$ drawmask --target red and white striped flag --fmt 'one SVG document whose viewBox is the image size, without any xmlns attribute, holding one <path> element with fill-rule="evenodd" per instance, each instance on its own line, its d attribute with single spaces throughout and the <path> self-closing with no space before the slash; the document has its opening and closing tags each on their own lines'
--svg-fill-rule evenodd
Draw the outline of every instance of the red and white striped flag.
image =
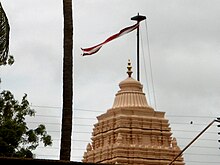
<svg viewBox="0 0 220 165">
<path fill-rule="evenodd" d="M 108 38 L 103 42 L 95 46 L 87 48 L 81 48 L 82 52 L 83 50 L 82 56 L 91 55 L 99 51 L 102 46 L 107 43 L 113 40 L 114 39 L 115 39 L 134 30 L 137 28 L 138 28 L 139 24 L 139 22 L 136 23 L 136 24 L 125 28 L 119 31 L 121 32 L 118 33 L 113 35 Z"/>
</svg>

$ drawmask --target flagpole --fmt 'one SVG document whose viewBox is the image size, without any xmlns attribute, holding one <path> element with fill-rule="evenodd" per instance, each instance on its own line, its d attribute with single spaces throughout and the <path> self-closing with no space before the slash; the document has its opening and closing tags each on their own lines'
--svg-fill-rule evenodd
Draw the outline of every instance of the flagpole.
<svg viewBox="0 0 220 165">
<path fill-rule="evenodd" d="M 139 72 L 140 74 L 139 68 L 140 70 L 139 59 L 139 25 L 137 28 L 137 80 L 140 81 L 140 77 Z M 137 16 L 132 17 L 131 20 L 137 21 L 138 23 L 146 19 L 146 17 L 141 15 L 140 16 L 138 12 Z"/>
</svg>

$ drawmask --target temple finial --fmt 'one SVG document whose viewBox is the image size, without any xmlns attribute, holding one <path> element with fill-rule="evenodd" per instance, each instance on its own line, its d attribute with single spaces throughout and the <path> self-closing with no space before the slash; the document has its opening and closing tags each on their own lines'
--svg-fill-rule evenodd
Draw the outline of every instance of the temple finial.
<svg viewBox="0 0 220 165">
<path fill-rule="evenodd" d="M 130 78 L 132 73 L 134 73 L 130 70 L 132 69 L 130 58 L 128 61 L 128 64 L 127 69 L 128 69 L 127 73 Z"/>
</svg>

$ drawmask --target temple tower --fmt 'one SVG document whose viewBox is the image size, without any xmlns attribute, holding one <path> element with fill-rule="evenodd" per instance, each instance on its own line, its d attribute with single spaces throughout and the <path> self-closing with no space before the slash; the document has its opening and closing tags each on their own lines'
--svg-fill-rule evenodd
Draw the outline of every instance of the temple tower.
<svg viewBox="0 0 220 165">
<path fill-rule="evenodd" d="M 88 144 L 82 160 L 83 162 L 96 163 L 119 164 L 144 165 L 168 165 L 173 159 L 177 155 L 181 152 L 180 148 L 178 147 L 176 139 L 172 136 L 171 129 L 169 125 L 169 121 L 165 118 L 165 112 L 155 111 L 152 107 L 148 105 L 145 93 L 143 93 L 143 85 L 132 77 L 131 64 L 129 59 L 128 65 L 127 78 L 119 83 L 120 90 L 116 94 L 112 108 L 107 110 L 107 112 L 97 117 L 98 121 L 94 126 L 92 136 L 91 138 L 92 142 Z M 185 165 L 183 157 L 179 157 L 173 164 L 178 165 Z"/>
</svg>

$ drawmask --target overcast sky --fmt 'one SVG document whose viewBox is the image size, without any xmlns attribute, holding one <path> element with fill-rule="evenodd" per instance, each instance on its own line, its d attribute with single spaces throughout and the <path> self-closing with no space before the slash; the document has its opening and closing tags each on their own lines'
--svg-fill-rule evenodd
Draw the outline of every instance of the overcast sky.
<svg viewBox="0 0 220 165">
<path fill-rule="evenodd" d="M 127 78 L 127 61 L 131 59 L 133 70 L 133 77 L 136 78 L 136 32 L 134 31 L 108 43 L 101 48 L 99 52 L 91 56 L 81 56 L 81 48 L 90 47 L 102 42 L 111 35 L 117 33 L 122 29 L 135 23 L 131 18 L 139 13 L 147 17 L 146 21 L 141 22 L 140 29 L 140 80 L 143 85 L 149 104 L 157 110 L 166 112 L 166 118 L 170 120 L 172 132 L 181 148 L 185 147 L 201 130 L 220 114 L 220 64 L 220 1 L 216 0 L 114 0 L 105 1 L 100 0 L 73 0 L 74 36 L 74 59 L 73 63 L 74 71 L 74 116 L 72 160 L 80 161 L 86 146 L 90 142 L 92 128 L 96 121 L 96 117 L 112 107 L 115 95 L 119 89 L 118 83 Z M 59 148 L 62 99 L 63 28 L 62 0 L 56 0 L 6 0 L 2 0 L 2 5 L 8 17 L 11 29 L 10 34 L 10 53 L 15 57 L 15 63 L 11 66 L 1 66 L 0 74 L 2 82 L 0 86 L 1 90 L 10 90 L 19 101 L 26 92 L 29 100 L 37 115 L 35 119 L 31 120 L 29 124 L 45 123 L 49 132 L 54 138 L 54 146 L 47 150 L 42 148 L 36 153 L 38 158 L 59 159 Z M 186 153 L 184 157 L 187 165 L 206 164 L 220 164 L 218 138 L 216 125 L 213 125 Z"/>
</svg>

